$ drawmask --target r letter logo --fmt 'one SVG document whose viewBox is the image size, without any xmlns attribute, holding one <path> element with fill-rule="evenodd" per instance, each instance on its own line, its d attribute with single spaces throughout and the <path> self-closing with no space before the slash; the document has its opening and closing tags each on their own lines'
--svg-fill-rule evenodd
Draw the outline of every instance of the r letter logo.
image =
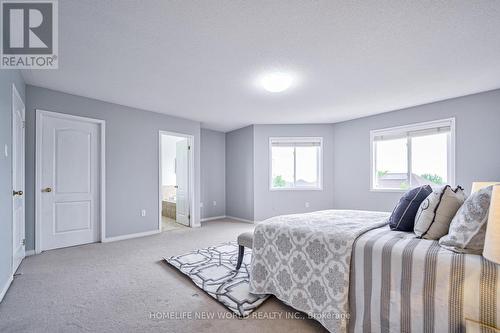
<svg viewBox="0 0 500 333">
<path fill-rule="evenodd" d="M 12 0 L 1 0 L 2 34 L 1 51 L 1 68 L 21 68 L 44 69 L 58 69 L 58 39 L 57 0 L 32 1 Z"/>
</svg>

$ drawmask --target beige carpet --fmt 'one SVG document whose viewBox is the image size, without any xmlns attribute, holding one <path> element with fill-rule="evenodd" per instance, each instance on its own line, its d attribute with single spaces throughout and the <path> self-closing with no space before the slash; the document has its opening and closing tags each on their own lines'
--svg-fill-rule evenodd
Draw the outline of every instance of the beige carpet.
<svg viewBox="0 0 500 333">
<path fill-rule="evenodd" d="M 111 243 L 87 245 L 45 252 L 39 255 L 25 258 L 13 283 L 0 306 L 0 332 L 210 332 L 324 332 L 323 328 L 317 322 L 307 319 L 295 319 L 295 311 L 273 298 L 269 300 L 254 312 L 255 317 L 240 319 L 229 317 L 230 313 L 220 304 L 193 285 L 192 281 L 163 262 L 161 258 L 236 239 L 237 234 L 252 229 L 252 225 L 228 220 L 207 222 L 199 229 L 184 228 L 168 231 L 152 236 Z M 151 319 L 151 312 L 162 316 Z M 182 319 L 191 316 L 199 319 Z"/>
</svg>

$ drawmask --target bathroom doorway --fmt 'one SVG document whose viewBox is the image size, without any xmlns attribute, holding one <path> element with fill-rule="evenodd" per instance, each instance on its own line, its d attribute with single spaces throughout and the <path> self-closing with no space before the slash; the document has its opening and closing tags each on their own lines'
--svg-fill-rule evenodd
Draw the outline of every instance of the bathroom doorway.
<svg viewBox="0 0 500 333">
<path fill-rule="evenodd" d="M 160 216 L 159 227 L 161 231 L 176 229 L 190 226 L 192 201 L 192 177 L 193 173 L 192 152 L 192 136 L 175 133 L 160 131 L 159 149 L 160 157 L 160 191 L 159 195 L 160 203 Z"/>
</svg>

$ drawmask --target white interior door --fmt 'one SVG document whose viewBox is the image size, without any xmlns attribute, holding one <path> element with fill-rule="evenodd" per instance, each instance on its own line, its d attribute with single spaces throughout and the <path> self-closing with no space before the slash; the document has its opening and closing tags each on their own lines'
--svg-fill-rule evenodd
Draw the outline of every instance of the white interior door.
<svg viewBox="0 0 500 333">
<path fill-rule="evenodd" d="M 37 168 L 41 176 L 39 180 L 40 201 L 40 210 L 39 219 L 41 231 L 40 250 L 46 250 L 89 243 L 95 242 L 99 240 L 100 184 L 100 137 L 99 124 L 83 119 L 60 117 L 54 114 L 42 113 L 41 118 L 41 144 L 37 146 L 41 149 L 40 164 Z"/>
<path fill-rule="evenodd" d="M 13 177 L 13 271 L 14 273 L 25 256 L 25 193 L 25 139 L 25 108 L 23 102 L 14 86 L 13 87 L 12 99 L 13 127 L 12 155 Z"/>
<path fill-rule="evenodd" d="M 181 224 L 189 226 L 190 215 L 189 210 L 190 210 L 189 203 L 189 146 L 188 139 L 184 139 L 176 142 L 176 184 L 177 188 L 176 195 L 176 221 Z"/>
</svg>

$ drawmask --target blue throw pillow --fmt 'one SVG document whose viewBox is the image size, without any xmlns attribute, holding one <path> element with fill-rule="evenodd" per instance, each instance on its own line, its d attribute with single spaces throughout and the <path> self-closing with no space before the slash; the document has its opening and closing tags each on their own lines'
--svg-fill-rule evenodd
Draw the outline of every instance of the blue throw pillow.
<svg viewBox="0 0 500 333">
<path fill-rule="evenodd" d="M 422 202 L 424 200 L 432 193 L 432 188 L 428 185 L 424 185 L 410 190 L 403 195 L 389 218 L 389 222 L 391 230 L 406 231 L 413 231 L 414 227 L 415 217 Z"/>
</svg>

